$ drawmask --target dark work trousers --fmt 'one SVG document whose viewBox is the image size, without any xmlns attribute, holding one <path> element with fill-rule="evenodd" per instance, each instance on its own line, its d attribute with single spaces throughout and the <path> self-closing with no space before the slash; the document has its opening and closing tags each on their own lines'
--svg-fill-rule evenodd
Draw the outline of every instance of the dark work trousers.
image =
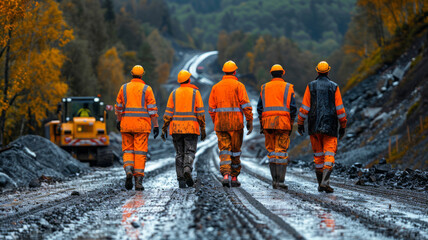
<svg viewBox="0 0 428 240">
<path fill-rule="evenodd" d="M 184 174 L 185 168 L 189 168 L 191 173 L 193 167 L 193 163 L 195 156 L 197 146 L 198 136 L 197 134 L 172 134 L 173 141 L 176 152 L 176 171 L 178 180 L 184 180 Z"/>
</svg>

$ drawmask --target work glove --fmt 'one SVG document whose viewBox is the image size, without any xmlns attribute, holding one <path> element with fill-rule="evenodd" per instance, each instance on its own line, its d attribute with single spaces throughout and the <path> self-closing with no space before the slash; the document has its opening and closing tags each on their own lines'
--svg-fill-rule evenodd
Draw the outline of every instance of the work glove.
<svg viewBox="0 0 428 240">
<path fill-rule="evenodd" d="M 200 133 L 201 141 L 204 141 L 206 138 L 206 131 L 204 127 L 202 130 L 201 128 L 201 135 Z"/>
<path fill-rule="evenodd" d="M 251 134 L 251 133 L 253 129 L 253 123 L 251 119 L 251 121 L 249 120 L 248 119 L 247 124 L 246 126 L 248 131 L 247 135 Z"/>
<path fill-rule="evenodd" d="M 298 133 L 303 136 L 303 135 L 305 132 L 304 125 L 298 125 Z"/>
<path fill-rule="evenodd" d="M 159 127 L 154 127 L 153 129 L 154 139 L 156 139 L 159 134 Z"/>
<path fill-rule="evenodd" d="M 168 134 L 166 129 L 162 129 L 161 139 L 165 142 L 167 137 L 168 137 Z"/>
<path fill-rule="evenodd" d="M 120 126 L 121 122 L 122 121 L 117 121 L 116 123 L 116 127 L 119 132 L 120 132 L 121 128 Z"/>
<path fill-rule="evenodd" d="M 342 139 L 345 134 L 345 128 L 340 128 L 339 131 L 339 139 Z"/>
</svg>

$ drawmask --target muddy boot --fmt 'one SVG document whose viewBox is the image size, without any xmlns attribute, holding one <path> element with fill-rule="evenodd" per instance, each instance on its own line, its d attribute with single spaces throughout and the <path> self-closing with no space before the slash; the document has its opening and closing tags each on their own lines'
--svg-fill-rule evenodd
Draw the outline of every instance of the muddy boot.
<svg viewBox="0 0 428 240">
<path fill-rule="evenodd" d="M 187 186 L 192 187 L 194 185 L 194 181 L 193 181 L 191 173 L 191 169 L 189 167 L 185 167 L 184 170 L 184 176 Z"/>
<path fill-rule="evenodd" d="M 323 170 L 321 169 L 315 169 L 317 179 L 318 183 L 318 191 L 320 192 L 324 191 L 324 188 L 320 186 L 322 181 L 323 174 Z"/>
<path fill-rule="evenodd" d="M 269 163 L 270 172 L 272 177 L 272 185 L 273 189 L 277 189 L 278 187 L 278 180 L 276 171 L 276 167 L 277 165 L 273 163 Z"/>
<path fill-rule="evenodd" d="M 225 174 L 222 180 L 222 183 L 223 187 L 229 187 L 231 186 L 230 182 L 230 178 L 229 174 Z"/>
<path fill-rule="evenodd" d="M 133 186 L 133 176 L 134 168 L 131 166 L 126 166 L 125 169 L 126 175 L 125 188 L 128 190 L 132 190 Z"/>
<path fill-rule="evenodd" d="M 235 177 L 232 177 L 231 182 L 231 186 L 234 187 L 240 187 L 241 185 L 242 184 L 238 181 L 237 176 L 233 176 Z"/>
<path fill-rule="evenodd" d="M 332 170 L 333 169 L 324 169 L 323 172 L 322 180 L 320 186 L 324 192 L 325 191 L 327 193 L 333 193 L 334 191 L 334 189 L 329 186 L 329 180 Z"/>
<path fill-rule="evenodd" d="M 135 190 L 138 191 L 143 191 L 144 189 L 142 182 L 143 182 L 143 176 L 135 176 Z"/>
<path fill-rule="evenodd" d="M 288 190 L 288 186 L 284 183 L 286 174 L 287 166 L 287 165 L 278 164 L 276 167 L 277 171 L 278 181 L 278 188 L 279 188 L 283 189 Z"/>
<path fill-rule="evenodd" d="M 179 180 L 178 178 L 179 188 L 186 188 L 186 183 L 185 179 L 180 178 Z"/>
</svg>

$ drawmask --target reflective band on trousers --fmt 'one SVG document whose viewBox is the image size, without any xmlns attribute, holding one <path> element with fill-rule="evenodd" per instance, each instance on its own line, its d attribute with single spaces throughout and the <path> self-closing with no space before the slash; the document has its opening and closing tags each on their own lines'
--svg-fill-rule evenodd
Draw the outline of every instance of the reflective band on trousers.
<svg viewBox="0 0 428 240">
<path fill-rule="evenodd" d="M 124 153 L 134 153 L 134 151 L 132 150 L 125 150 Z"/>
<path fill-rule="evenodd" d="M 143 173 L 144 173 L 144 169 L 134 169 L 134 172 Z"/>
<path fill-rule="evenodd" d="M 307 106 L 302 104 L 302 106 L 301 107 L 306 110 L 309 111 L 310 111 L 310 108 Z"/>
<path fill-rule="evenodd" d="M 288 159 L 280 159 L 276 158 L 273 158 L 269 159 L 269 162 L 272 163 L 288 163 Z"/>
<path fill-rule="evenodd" d="M 220 166 L 225 165 L 231 164 L 231 161 L 221 161 L 220 164 Z"/>
<path fill-rule="evenodd" d="M 315 164 L 315 168 L 323 168 L 324 164 Z"/>
<path fill-rule="evenodd" d="M 339 120 L 340 119 L 345 117 L 346 115 L 346 113 L 344 113 L 339 115 L 338 116 Z"/>
<path fill-rule="evenodd" d="M 268 156 L 274 156 L 283 157 L 287 157 L 288 155 L 288 153 L 284 152 L 270 152 L 269 151 Z"/>
<path fill-rule="evenodd" d="M 302 113 L 303 112 L 299 112 L 299 116 L 300 116 L 305 119 L 307 118 L 307 115 Z"/>
<path fill-rule="evenodd" d="M 321 156 L 324 156 L 324 152 L 318 152 L 313 154 L 315 155 L 313 156 L 319 156 L 317 157 Z"/>
<path fill-rule="evenodd" d="M 134 154 L 139 155 L 147 155 L 147 152 L 143 151 L 134 151 Z"/>
<path fill-rule="evenodd" d="M 134 161 L 125 161 L 124 164 L 134 164 Z"/>
<path fill-rule="evenodd" d="M 231 167 L 235 169 L 240 167 L 242 165 L 238 164 L 231 164 Z"/>
<path fill-rule="evenodd" d="M 219 155 L 230 155 L 234 157 L 240 156 L 241 154 L 241 152 L 233 152 L 225 150 L 221 150 L 223 151 L 220 151 Z"/>
<path fill-rule="evenodd" d="M 325 162 L 324 165 L 327 166 L 332 166 L 335 165 L 331 162 Z"/>
<path fill-rule="evenodd" d="M 344 108 L 343 104 L 342 104 L 338 106 L 336 106 L 336 110 L 340 110 L 340 109 Z"/>
<path fill-rule="evenodd" d="M 263 112 L 274 111 L 279 111 L 290 112 L 289 108 L 287 106 L 287 101 L 289 88 L 290 84 L 288 83 L 286 83 L 286 85 L 284 93 L 283 106 L 279 106 L 265 107 L 265 101 L 266 103 L 265 96 L 265 91 L 266 85 L 265 83 L 262 87 L 262 96 Z"/>
<path fill-rule="evenodd" d="M 335 153 L 327 151 L 325 153 L 326 156 L 335 156 Z"/>
</svg>

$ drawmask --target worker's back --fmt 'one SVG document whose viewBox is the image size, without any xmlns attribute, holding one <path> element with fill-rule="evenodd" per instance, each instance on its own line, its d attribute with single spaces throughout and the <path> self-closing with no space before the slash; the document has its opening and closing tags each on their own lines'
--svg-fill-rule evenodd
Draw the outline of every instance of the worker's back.
<svg viewBox="0 0 428 240">
<path fill-rule="evenodd" d="M 326 134 L 332 136 L 337 136 L 338 122 L 338 117 L 336 112 L 335 97 L 336 92 L 337 88 L 337 84 L 332 81 L 326 76 L 319 76 L 317 79 L 309 83 L 308 85 L 310 93 L 310 101 L 311 107 L 308 116 L 309 135 L 319 133 Z"/>
</svg>

